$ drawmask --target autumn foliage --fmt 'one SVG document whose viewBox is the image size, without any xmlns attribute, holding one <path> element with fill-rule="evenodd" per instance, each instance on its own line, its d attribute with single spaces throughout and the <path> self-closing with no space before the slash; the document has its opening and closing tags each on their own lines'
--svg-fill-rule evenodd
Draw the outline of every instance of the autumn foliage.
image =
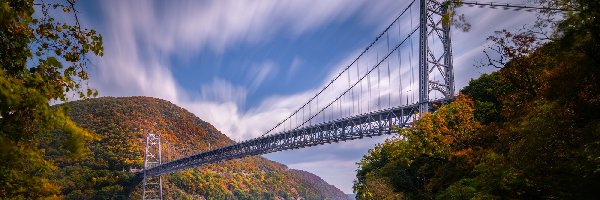
<svg viewBox="0 0 600 200">
<path fill-rule="evenodd" d="M 57 168 L 54 162 L 45 158 L 45 149 L 39 147 L 40 142 L 52 136 L 52 130 L 60 129 L 69 135 L 54 141 L 68 151 L 62 159 L 77 158 L 84 150 L 83 141 L 90 139 L 91 135 L 86 131 L 78 126 L 59 108 L 51 108 L 50 103 L 57 101 L 67 101 L 75 96 L 82 99 L 96 96 L 95 89 L 87 87 L 88 73 L 88 57 L 103 56 L 102 38 L 94 29 L 87 29 L 79 24 L 74 0 L 48 2 L 28 0 L 0 0 L 0 199 L 22 199 L 59 198 L 61 189 L 59 185 L 52 177 Z"/>
<path fill-rule="evenodd" d="M 164 162 L 222 146 L 235 143 L 211 125 L 184 109 L 164 100 L 146 97 L 103 97 L 66 103 L 58 106 L 66 108 L 75 123 L 93 133 L 95 139 L 85 142 L 87 149 L 78 159 L 62 159 L 68 151 L 62 144 L 58 146 L 53 142 L 69 135 L 58 129 L 53 138 L 49 138 L 43 146 L 46 150 L 47 158 L 57 164 L 57 174 L 56 179 L 63 198 L 70 199 L 141 199 L 141 184 L 135 181 L 134 174 L 130 169 L 142 169 L 144 159 L 145 133 L 149 132 L 161 134 L 162 158 Z M 340 199 L 346 197 L 341 191 L 308 173 L 289 169 L 284 165 L 259 157 L 250 157 L 206 165 L 163 176 L 164 199 L 195 199 L 199 198 L 216 199 L 274 199 L 278 198 L 293 199 L 299 198 L 308 199 Z"/>
<path fill-rule="evenodd" d="M 598 57 L 600 36 L 598 26 L 600 18 L 598 1 L 579 0 L 567 1 L 542 0 L 543 5 L 558 6 L 573 6 L 581 11 L 567 13 L 565 19 L 557 24 L 554 36 L 541 43 L 533 32 L 511 33 L 503 30 L 491 37 L 506 60 L 490 60 L 490 65 L 500 68 L 497 72 L 484 75 L 468 84 L 454 102 L 443 106 L 433 113 L 428 113 L 409 128 L 398 130 L 398 135 L 369 151 L 360 162 L 354 187 L 358 199 L 596 199 L 600 194 L 600 116 L 600 65 Z"/>
</svg>

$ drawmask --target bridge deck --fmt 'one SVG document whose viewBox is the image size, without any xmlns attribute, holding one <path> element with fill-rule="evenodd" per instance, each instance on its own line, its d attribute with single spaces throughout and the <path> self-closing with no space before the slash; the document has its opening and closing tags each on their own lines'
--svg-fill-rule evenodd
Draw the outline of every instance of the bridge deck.
<svg viewBox="0 0 600 200">
<path fill-rule="evenodd" d="M 147 176 L 156 176 L 173 172 L 205 164 L 214 163 L 222 161 L 286 150 L 313 146 L 342 141 L 358 139 L 365 137 L 377 136 L 391 133 L 393 127 L 406 127 L 412 120 L 412 115 L 418 112 L 419 104 L 411 104 L 413 105 L 402 106 L 354 116 L 314 125 L 257 138 L 207 151 L 172 161 L 163 164 L 149 169 L 145 171 Z M 441 104 L 450 102 L 453 99 L 440 99 L 431 102 L 428 104 Z M 429 106 L 430 109 L 436 106 Z M 138 173 L 143 174 L 144 170 Z"/>
</svg>

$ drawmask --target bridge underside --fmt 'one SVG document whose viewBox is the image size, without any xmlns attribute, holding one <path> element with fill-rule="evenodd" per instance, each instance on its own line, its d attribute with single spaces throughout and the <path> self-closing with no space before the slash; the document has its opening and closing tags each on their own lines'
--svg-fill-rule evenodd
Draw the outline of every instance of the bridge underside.
<svg viewBox="0 0 600 200">
<path fill-rule="evenodd" d="M 266 136 L 257 138 L 212 150 L 203 152 L 176 160 L 151 168 L 146 171 L 146 176 L 157 176 L 178 171 L 196 166 L 234 159 L 280 151 L 307 147 L 342 141 L 358 139 L 386 134 L 390 134 L 393 127 L 401 128 L 406 126 L 412 122 L 413 116 L 419 109 L 419 104 L 411 105 L 393 108 L 336 120 Z M 452 101 L 452 99 L 441 99 L 429 102 L 429 108 L 437 108 L 431 104 L 443 104 Z"/>
</svg>

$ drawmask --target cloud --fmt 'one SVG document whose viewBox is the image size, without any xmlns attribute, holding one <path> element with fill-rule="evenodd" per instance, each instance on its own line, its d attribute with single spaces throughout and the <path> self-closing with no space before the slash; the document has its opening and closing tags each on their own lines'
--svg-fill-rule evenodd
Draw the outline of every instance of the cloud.
<svg viewBox="0 0 600 200">
<path fill-rule="evenodd" d="M 219 78 L 215 78 L 211 83 L 206 85 L 202 85 L 200 91 L 202 101 L 219 102 L 233 102 L 237 105 L 243 105 L 246 99 L 247 94 L 247 90 L 243 87 L 239 86 L 235 86 L 229 82 Z"/>
<path fill-rule="evenodd" d="M 268 78 L 276 74 L 277 68 L 275 68 L 275 66 L 274 62 L 270 61 L 265 61 L 267 62 L 261 63 L 262 64 L 252 66 L 250 71 L 247 75 L 247 79 L 248 79 L 250 83 L 249 87 L 248 87 L 250 91 L 254 91 Z"/>
<path fill-rule="evenodd" d="M 467 85 L 470 79 L 478 77 L 483 73 L 489 73 L 498 70 L 492 67 L 485 67 L 477 68 L 476 65 L 479 65 L 484 58 L 483 50 L 489 42 L 485 39 L 496 31 L 506 29 L 510 31 L 516 31 L 526 25 L 533 25 L 536 18 L 536 14 L 531 12 L 521 12 L 509 10 L 472 7 L 464 6 L 457 9 L 458 14 L 465 14 L 467 21 L 473 25 L 470 31 L 465 33 L 458 31 L 452 31 L 452 37 L 456 84 L 457 89 L 461 88 Z"/>
<path fill-rule="evenodd" d="M 106 55 L 98 62 L 99 67 L 92 75 L 91 82 L 103 95 L 124 96 L 142 95 L 156 97 L 168 100 L 187 109 L 215 126 L 225 134 L 238 141 L 259 136 L 296 110 L 331 80 L 361 52 L 362 48 L 346 55 L 335 64 L 323 67 L 330 69 L 325 79 L 315 88 L 284 96 L 273 95 L 246 109 L 241 109 L 249 92 L 253 91 L 278 73 L 274 62 L 267 60 L 248 69 L 249 85 L 236 85 L 222 78 L 214 78 L 210 83 L 200 86 L 200 97 L 194 98 L 192 94 L 196 91 L 187 91 L 178 84 L 172 72 L 172 57 L 187 57 L 206 51 L 223 53 L 233 46 L 246 43 L 261 43 L 276 34 L 284 34 L 295 37 L 323 27 L 332 22 L 355 16 L 366 23 L 381 23 L 381 27 L 387 26 L 387 20 L 397 13 L 398 1 L 377 2 L 336 0 L 330 1 L 222 1 L 153 2 L 147 1 L 118 1 L 102 2 L 101 7 L 104 23 L 97 26 L 104 37 Z M 378 76 L 377 71 L 345 96 L 329 110 L 310 123 L 315 123 L 332 118 L 346 117 L 354 114 L 372 111 L 379 107 L 393 106 L 391 102 L 413 103 L 416 99 L 416 57 L 418 42 L 414 36 L 414 45 L 404 44 L 401 53 L 402 63 L 397 57 L 391 59 L 389 74 L 385 62 Z M 365 152 L 381 139 L 349 141 L 343 144 L 282 153 L 272 156 L 287 163 L 292 163 L 291 167 L 303 169 L 317 174 L 346 192 L 350 191 L 350 177 L 354 177 L 353 165 Z M 468 79 L 477 75 L 469 63 L 478 57 L 478 50 L 488 32 L 500 28 L 490 25 L 503 20 L 502 26 L 509 26 L 523 19 L 523 17 L 511 17 L 511 13 L 470 11 L 466 12 L 474 25 L 471 33 L 453 33 L 457 88 L 465 85 Z M 309 113 L 313 114 L 339 95 L 371 67 L 381 52 L 385 52 L 387 45 L 380 43 L 336 82 L 317 99 L 300 112 L 305 116 L 292 118 L 276 131 L 283 131 L 301 124 Z M 302 66 L 303 60 L 298 58 L 293 60 L 287 72 L 288 77 Z M 400 35 L 391 35 L 392 45 L 400 39 L 411 27 L 403 26 Z M 336 166 L 339 171 L 330 171 L 330 166 Z M 411 24 L 404 17 L 402 24 Z M 411 46 L 414 52 L 409 63 Z"/>
<path fill-rule="evenodd" d="M 247 139 L 260 135 L 274 124 L 297 108 L 317 90 L 312 90 L 286 97 L 274 97 L 264 100 L 261 104 L 241 114 L 241 109 L 249 92 L 256 90 L 263 82 L 278 72 L 272 61 L 266 61 L 249 69 L 248 78 L 250 84 L 246 86 L 234 85 L 229 81 L 218 78 L 207 84 L 200 86 L 200 97 L 195 99 L 177 84 L 171 70 L 170 57 L 206 49 L 214 51 L 223 51 L 231 45 L 247 42 L 256 42 L 267 39 L 271 34 L 280 33 L 298 35 L 337 20 L 342 20 L 358 13 L 367 16 L 365 1 L 349 3 L 342 0 L 324 2 L 296 1 L 283 2 L 275 1 L 245 2 L 233 1 L 211 1 L 207 2 L 191 1 L 177 3 L 121 1 L 101 4 L 105 23 L 100 26 L 105 38 L 106 55 L 99 63 L 100 67 L 92 81 L 100 90 L 102 95 L 126 96 L 137 95 L 151 96 L 165 99 L 177 104 L 189 106 L 192 111 L 204 119 L 216 125 L 232 138 Z M 290 67 L 294 70 L 301 64 L 301 60 L 295 59 Z M 320 105 L 315 105 L 306 114 L 314 112 Z M 388 5 L 394 1 L 381 2 Z"/>
<path fill-rule="evenodd" d="M 289 66 L 287 73 L 287 77 L 288 81 L 292 76 L 294 76 L 296 73 L 300 68 L 303 64 L 303 62 L 301 58 L 295 57 L 292 61 L 290 65 Z"/>
<path fill-rule="evenodd" d="M 336 104 L 333 119 L 374 110 L 380 106 L 386 107 L 388 102 L 400 102 L 404 105 L 408 97 L 408 104 L 413 103 L 418 99 L 416 95 L 417 77 L 413 77 L 418 70 L 416 57 L 417 45 L 416 40 L 412 46 L 408 43 L 402 47 L 401 53 L 402 63 L 397 57 L 390 59 L 391 72 L 387 71 L 387 61 L 379 68 L 383 71 L 379 76 L 376 71 L 363 82 L 355 88 L 354 95 L 345 96 L 340 104 Z M 321 176 L 327 181 L 336 185 L 346 192 L 350 192 L 351 184 L 356 166 L 352 164 L 358 161 L 374 144 L 382 141 L 386 137 L 380 137 L 370 141 L 364 140 L 351 141 L 336 145 L 315 147 L 271 154 L 266 157 L 286 163 L 291 167 L 306 170 Z M 318 87 L 302 92 L 286 96 L 272 96 L 264 100 L 258 105 L 235 117 L 236 125 L 224 123 L 229 134 L 246 139 L 253 138 L 261 134 L 286 117 L 315 94 L 333 78 L 358 55 L 361 50 L 357 50 L 335 64 L 326 67 L 331 69 L 328 76 Z M 477 12 L 471 11 L 472 20 L 476 20 L 472 32 L 466 33 L 455 32 L 453 36 L 455 43 L 455 69 L 457 88 L 464 86 L 469 79 L 477 77 L 481 71 L 486 72 L 485 69 L 474 68 L 471 63 L 481 56 L 481 44 L 485 42 L 485 38 L 491 30 L 505 27 L 510 28 L 518 21 L 528 17 L 524 15 L 518 19 L 513 19 L 496 27 L 489 27 L 485 26 L 478 28 L 478 23 L 494 24 L 494 20 L 502 19 L 514 13 L 494 13 L 493 17 L 477 18 Z M 378 56 L 377 51 L 373 50 L 369 55 L 359 61 L 360 66 L 353 66 L 349 72 L 349 79 L 347 73 L 342 74 L 340 81 L 336 81 L 323 93 L 319 106 L 315 101 L 310 105 L 311 109 L 305 108 L 303 113 L 315 113 L 317 107 L 322 108 L 323 103 L 327 103 L 336 97 L 348 87 L 348 82 L 353 83 L 358 79 L 357 74 L 362 76 L 374 63 Z M 304 117 L 299 120 L 292 117 L 288 124 L 275 131 L 282 131 L 298 125 Z M 380 44 L 373 49 L 380 49 L 379 52 L 385 52 L 387 45 Z M 326 114 L 312 122 L 317 124 L 320 120 L 326 120 L 331 117 Z M 335 171 L 331 171 L 333 166 L 340 163 L 348 164 L 343 166 L 336 166 Z M 408 61 L 413 47 L 412 61 Z M 372 93 L 368 93 L 369 85 Z M 431 98 L 437 96 L 432 93 Z M 234 131 L 240 131 L 237 135 Z M 473 36 L 478 36 L 476 40 Z M 358 73 L 354 70 L 358 68 Z M 438 93 L 437 97 L 441 97 Z"/>
<path fill-rule="evenodd" d="M 115 95 L 119 96 L 140 95 L 152 96 L 191 106 L 196 105 L 214 106 L 215 114 L 224 115 L 239 120 L 238 125 L 225 129 L 227 134 L 235 138 L 247 139 L 256 136 L 269 129 L 264 124 L 273 124 L 291 113 L 317 92 L 317 88 L 288 96 L 273 96 L 266 99 L 256 106 L 243 113 L 239 113 L 249 91 L 254 90 L 275 73 L 274 62 L 267 61 L 250 69 L 249 76 L 250 86 L 236 86 L 225 80 L 217 78 L 200 88 L 200 99 L 194 99 L 178 86 L 170 70 L 169 56 L 188 51 L 207 47 L 221 51 L 234 43 L 255 41 L 259 38 L 266 38 L 274 32 L 281 33 L 290 28 L 292 34 L 299 34 L 326 24 L 331 21 L 346 18 L 352 13 L 365 12 L 361 15 L 377 18 L 372 12 L 383 12 L 380 3 L 373 7 L 368 6 L 363 10 L 359 8 L 366 6 L 364 2 L 348 3 L 344 1 L 330 1 L 318 5 L 313 2 L 293 1 L 286 3 L 275 1 L 263 1 L 255 3 L 233 1 L 187 2 L 178 4 L 150 2 L 135 2 L 120 1 L 102 5 L 107 21 L 104 30 L 107 53 L 93 81 L 105 95 Z M 416 89 L 415 80 L 402 80 L 398 77 L 413 77 L 416 58 L 410 66 L 406 59 L 409 55 L 405 50 L 402 56 L 406 58 L 403 63 L 392 60 L 391 66 L 402 65 L 398 68 L 392 68 L 388 77 L 386 69 L 381 75 L 367 77 L 368 80 L 360 84 L 361 92 L 357 91 L 358 87 L 343 99 L 337 110 L 346 110 L 345 116 L 362 111 L 373 110 L 391 102 L 405 101 L 407 95 L 411 97 L 409 103 L 413 101 Z M 359 77 L 352 68 L 349 73 L 348 81 L 336 81 L 322 96 L 321 102 L 313 102 L 304 111 L 312 114 L 338 95 Z M 335 65 L 326 67 L 331 69 L 330 74 L 321 86 L 325 85 L 358 54 L 357 50 Z M 381 44 L 365 57 L 358 74 L 363 74 L 378 56 L 374 51 L 384 49 L 385 45 Z M 215 124 L 225 124 L 229 118 L 221 118 L 214 115 L 208 115 L 206 111 L 196 111 L 200 116 Z M 293 72 L 303 61 L 294 58 L 288 72 Z M 253 125 L 254 116 L 262 116 L 262 125 Z M 494 21 L 495 17 L 486 16 L 478 18 L 486 22 Z M 470 60 L 457 55 L 459 65 Z M 376 90 L 377 94 L 367 93 L 370 85 L 372 90 Z M 293 127 L 299 123 L 290 121 L 289 127 Z M 466 42 L 470 48 L 479 44 Z M 354 110 L 347 110 L 354 105 L 360 107 Z M 470 58 L 477 52 L 471 50 Z M 401 83 L 397 87 L 389 83 Z M 408 24 L 405 18 L 403 24 Z M 515 19 L 507 23 L 514 23 Z"/>
<path fill-rule="evenodd" d="M 124 9 L 135 10 L 136 20 L 140 22 L 139 26 L 143 28 L 144 40 L 152 41 L 156 46 L 164 51 L 169 52 L 182 48 L 189 50 L 188 55 L 203 49 L 210 49 L 218 52 L 222 52 L 231 45 L 243 42 L 259 42 L 265 40 L 274 34 L 278 34 L 282 32 L 295 35 L 299 35 L 337 20 L 343 20 L 358 12 L 364 13 L 366 20 L 381 16 L 373 16 L 373 12 L 381 10 L 372 8 L 398 3 L 391 1 L 380 1 L 376 4 L 366 4 L 370 1 L 363 0 L 350 3 L 344 0 L 316 1 L 247 1 L 224 0 L 220 1 L 184 1 L 176 3 L 170 2 L 129 1 L 125 2 L 111 2 L 110 9 Z"/>
</svg>

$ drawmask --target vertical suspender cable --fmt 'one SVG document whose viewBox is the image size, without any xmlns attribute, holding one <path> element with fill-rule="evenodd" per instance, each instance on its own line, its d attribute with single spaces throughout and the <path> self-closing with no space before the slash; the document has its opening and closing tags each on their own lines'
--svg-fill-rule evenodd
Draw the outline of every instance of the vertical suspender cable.
<svg viewBox="0 0 600 200">
<path fill-rule="evenodd" d="M 414 50 L 413 39 L 411 34 L 410 39 L 410 45 L 411 45 L 409 58 L 409 62 L 411 73 L 411 81 L 410 85 L 411 99 L 411 103 L 414 103 L 414 71 L 412 63 L 412 58 L 414 55 L 413 48 Z M 411 27 L 413 27 L 412 12 L 412 6 L 410 10 L 409 9 Z"/>
<path fill-rule="evenodd" d="M 362 113 L 362 112 L 360 108 L 360 94 L 362 94 L 362 81 L 360 81 L 361 85 L 360 83 L 360 93 L 358 93 L 358 104 L 357 102 L 358 108 L 358 113 Z M 356 63 L 356 80 L 359 80 L 360 78 L 360 73 L 358 69 L 359 68 L 358 64 L 358 60 Z"/>
<path fill-rule="evenodd" d="M 398 72 L 399 82 L 398 95 L 398 99 L 399 105 L 402 105 L 402 89 L 403 91 L 402 84 L 402 75 L 401 77 L 402 61 L 400 49 L 402 48 L 399 48 L 397 52 L 398 58 Z M 398 23 L 398 32 L 399 40 L 401 37 L 401 30 L 400 23 Z"/>
<path fill-rule="evenodd" d="M 368 109 L 369 108 L 368 112 L 371 112 L 371 73 L 370 73 L 368 74 L 367 75 L 367 88 L 369 91 L 369 103 L 367 105 Z"/>
<path fill-rule="evenodd" d="M 312 124 L 312 102 L 313 101 L 309 102 L 309 113 L 308 118 L 309 116 L 308 122 L 309 120 L 309 126 L 313 125 Z"/>
<path fill-rule="evenodd" d="M 317 96 L 316 101 L 317 106 L 316 104 L 317 108 L 316 111 L 320 110 L 319 109 L 319 96 Z M 318 117 L 317 118 L 319 117 L 317 115 L 319 114 L 317 113 L 314 115 Z"/>
<path fill-rule="evenodd" d="M 348 75 L 348 87 L 351 88 L 352 91 L 351 100 L 352 105 L 350 109 L 349 107 L 349 113 L 351 113 L 350 115 L 354 114 L 354 102 L 353 87 L 351 87 L 350 74 L 350 70 L 347 71 Z"/>
<path fill-rule="evenodd" d="M 330 112 L 331 110 L 330 115 L 330 121 L 334 120 L 333 119 L 333 115 L 334 111 L 333 107 L 335 106 L 330 106 Z"/>
<path fill-rule="evenodd" d="M 388 74 L 387 72 L 388 80 L 388 107 L 391 107 L 391 78 L 390 65 L 390 61 L 391 60 L 387 59 L 387 66 Z M 389 41 L 389 32 L 385 34 L 387 34 L 387 44 L 388 54 L 390 50 Z"/>
<path fill-rule="evenodd" d="M 378 79 L 377 87 L 378 85 L 378 110 L 382 109 L 381 108 L 381 92 L 380 85 L 381 87 L 380 78 L 381 80 L 380 69 L 381 69 L 378 65 L 377 69 Z M 377 59 L 378 64 L 379 62 L 379 57 L 377 56 L 378 57 Z M 377 54 L 378 56 L 379 55 L 379 51 L 378 50 Z"/>
<path fill-rule="evenodd" d="M 341 102 L 343 98 L 341 98 L 338 100 L 339 106 L 339 110 L 338 110 L 340 117 L 343 117 L 343 113 L 342 106 Z"/>
</svg>

